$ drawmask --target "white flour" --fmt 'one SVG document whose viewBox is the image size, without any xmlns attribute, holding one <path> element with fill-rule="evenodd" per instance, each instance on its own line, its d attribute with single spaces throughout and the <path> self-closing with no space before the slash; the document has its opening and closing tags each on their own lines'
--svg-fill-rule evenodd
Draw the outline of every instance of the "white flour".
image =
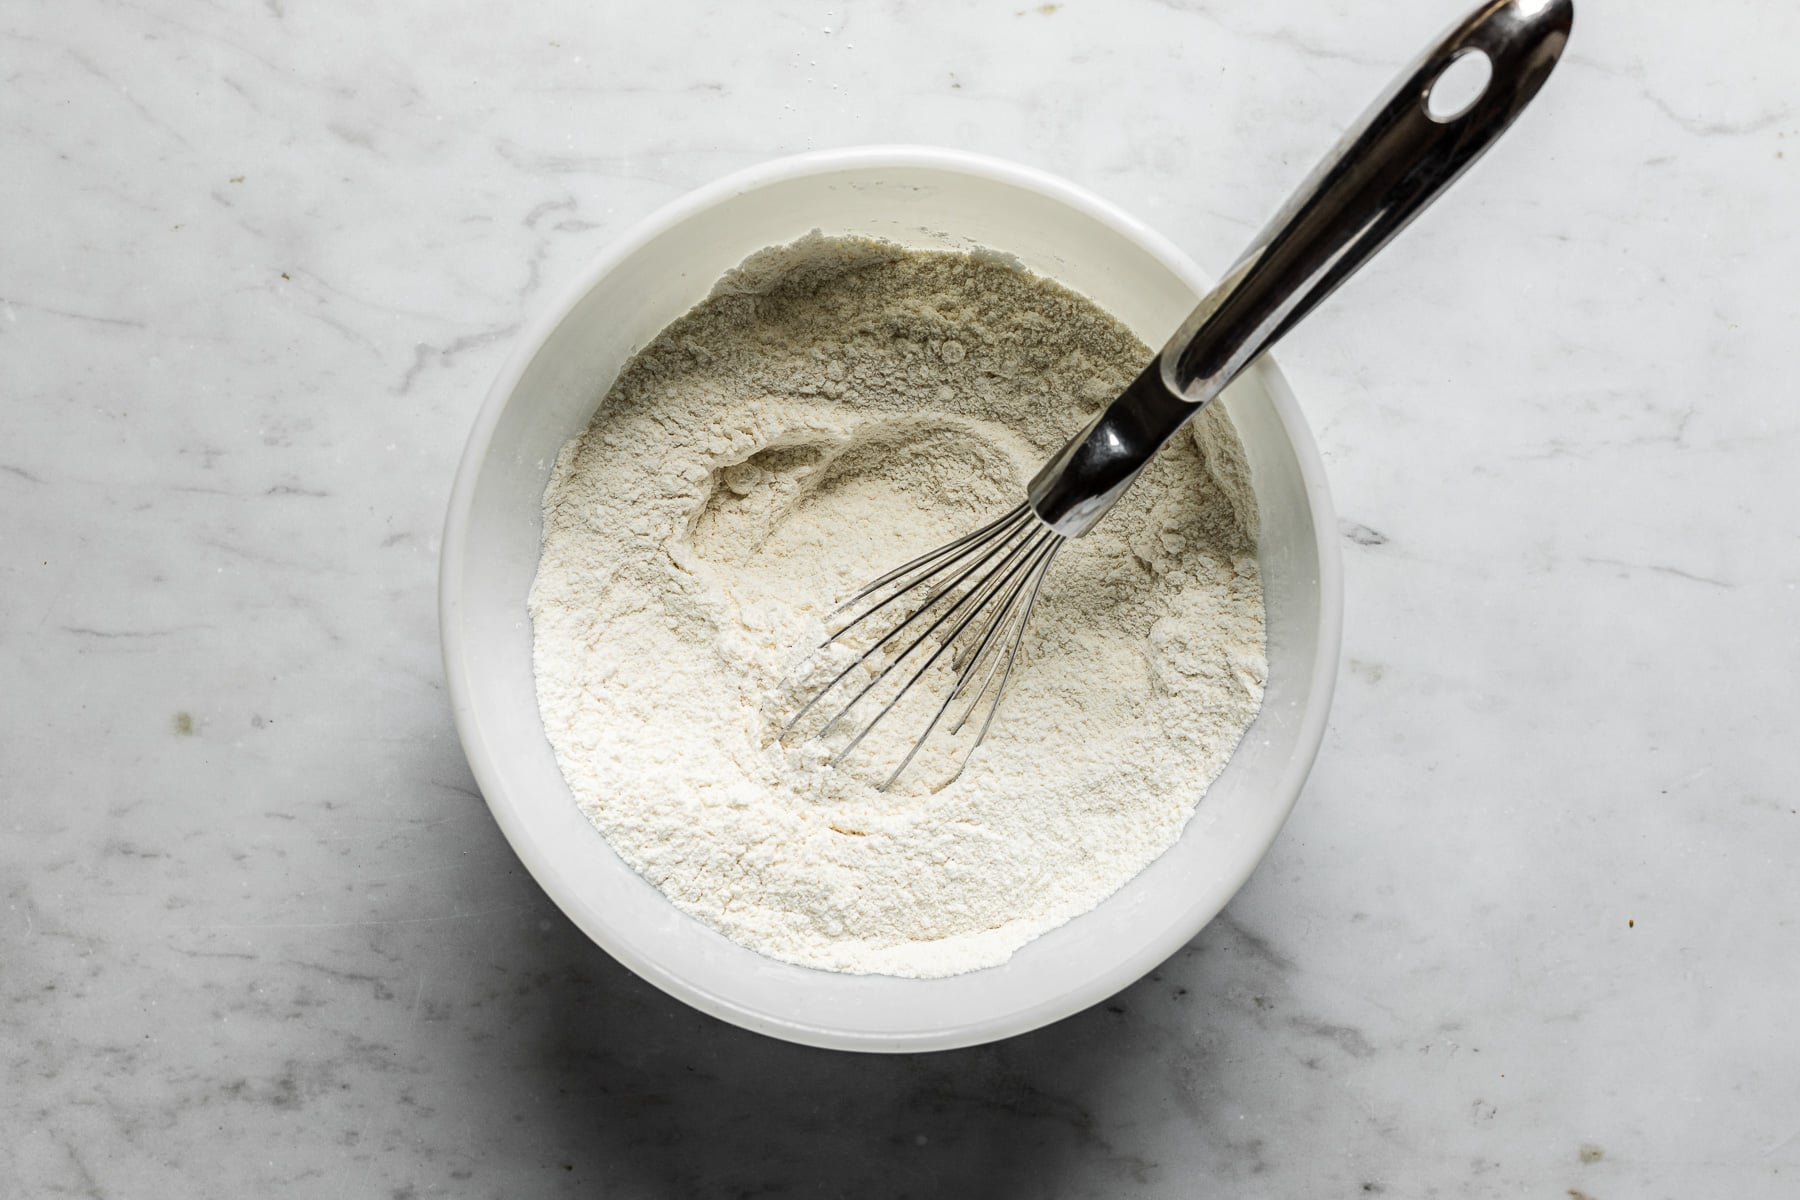
<svg viewBox="0 0 1800 1200">
<path fill-rule="evenodd" d="M 941 977 L 999 963 L 1034 937 L 1096 906 L 1172 844 L 1258 709 L 1265 674 L 1263 610 L 1253 545 L 1254 505 L 1236 436 L 1217 405 L 1168 446 L 1111 516 L 1057 557 L 998 722 L 954 783 L 943 751 L 927 753 L 890 793 L 877 792 L 884 764 L 858 755 L 829 770 L 816 747 L 772 744 L 791 707 L 791 674 L 822 635 L 821 617 L 859 583 L 1016 505 L 1037 465 L 1132 378 L 1151 352 L 1089 301 L 997 261 L 815 236 L 754 257 L 641 353 L 620 377 L 588 431 L 563 449 L 546 495 L 543 553 L 531 597 L 538 695 L 545 728 L 575 797 L 618 853 L 682 909 L 746 946 L 781 960 L 845 972 Z"/>
</svg>

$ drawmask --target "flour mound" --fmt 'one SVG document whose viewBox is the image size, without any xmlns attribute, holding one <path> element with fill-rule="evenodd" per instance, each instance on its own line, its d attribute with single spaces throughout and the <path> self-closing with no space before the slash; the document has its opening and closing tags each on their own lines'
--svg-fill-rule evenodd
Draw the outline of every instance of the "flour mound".
<svg viewBox="0 0 1800 1200">
<path fill-rule="evenodd" d="M 1137 486 L 1092 533 L 1061 551 L 1046 582 L 998 721 L 960 775 L 936 739 L 891 792 L 876 790 L 894 761 L 873 745 L 834 769 L 817 743 L 783 748 L 774 738 L 804 684 L 832 663 L 814 654 L 833 604 L 865 581 L 1017 505 L 1035 468 L 1133 378 L 1151 352 L 1092 302 L 999 260 L 816 235 L 754 256 L 629 363 L 586 432 L 563 448 L 546 494 L 542 557 L 530 599 L 538 696 L 545 730 L 577 802 L 618 853 L 681 909 L 744 945 L 780 960 L 837 971 L 935 978 L 999 964 L 1030 939 L 1094 907 L 1171 846 L 1259 708 L 1265 675 L 1263 606 L 1254 548 L 1254 503 L 1235 431 L 1216 404 L 1157 457 Z"/>
</svg>

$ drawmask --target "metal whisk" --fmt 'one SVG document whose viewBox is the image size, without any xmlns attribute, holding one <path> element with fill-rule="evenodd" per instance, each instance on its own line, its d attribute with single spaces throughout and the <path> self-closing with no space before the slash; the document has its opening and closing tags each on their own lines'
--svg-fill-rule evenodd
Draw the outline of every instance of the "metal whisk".
<svg viewBox="0 0 1800 1200">
<path fill-rule="evenodd" d="M 948 731 L 957 734 L 985 702 L 986 710 L 970 751 L 986 737 L 1010 680 L 1045 576 L 1064 541 L 1085 534 L 1114 505 L 1168 439 L 1428 205 L 1491 145 L 1539 90 L 1567 44 L 1573 16 L 1572 0 L 1493 0 L 1477 9 L 1409 66 L 1299 188 L 1134 382 L 1042 468 L 1028 485 L 1026 502 L 979 529 L 879 577 L 840 605 L 828 647 L 862 634 L 871 642 L 807 700 L 780 733 L 788 739 L 817 711 L 834 714 L 811 730 L 822 738 L 844 723 L 865 699 L 880 706 L 831 758 L 839 763 L 949 655 L 946 695 L 882 788 L 892 786 L 961 698 L 963 706 Z M 1491 73 L 1476 98 L 1447 113 L 1439 85 L 1454 63 L 1466 57 L 1485 58 Z M 838 705 L 820 703 L 844 684 Z"/>
</svg>

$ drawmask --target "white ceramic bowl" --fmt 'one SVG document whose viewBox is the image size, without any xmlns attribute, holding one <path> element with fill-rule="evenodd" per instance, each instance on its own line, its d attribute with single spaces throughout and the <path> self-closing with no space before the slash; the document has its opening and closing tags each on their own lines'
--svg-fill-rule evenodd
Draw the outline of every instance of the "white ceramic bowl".
<svg viewBox="0 0 1800 1200">
<path fill-rule="evenodd" d="M 809 154 L 773 162 L 716 182 L 661 210 L 604 253 L 524 335 L 481 407 L 453 488 L 440 564 L 441 635 L 455 718 L 470 765 L 505 836 L 546 893 L 600 946 L 645 979 L 695 1007 L 746 1028 L 811 1045 L 870 1051 L 928 1051 L 1000 1039 L 1061 1019 L 1129 985 L 1196 935 L 1246 881 L 1292 807 L 1321 741 L 1335 675 L 1341 623 L 1340 571 L 1324 471 L 1298 407 L 1274 366 L 1265 362 L 1246 374 L 1223 398 L 1251 464 L 1261 517 L 1260 560 L 1267 606 L 1269 676 L 1263 710 L 1175 846 L 1095 910 L 1029 943 L 1002 966 L 932 981 L 836 974 L 776 962 L 742 947 L 680 912 L 619 859 L 574 803 L 540 725 L 532 671 L 532 633 L 525 603 L 539 555 L 541 499 L 558 449 L 588 423 L 623 363 L 751 252 L 819 229 L 939 248 L 991 247 L 1097 301 L 1155 347 L 1188 314 L 1206 283 L 1177 248 L 1107 203 L 1050 175 L 983 157 L 932 148 L 872 147 Z"/>
</svg>

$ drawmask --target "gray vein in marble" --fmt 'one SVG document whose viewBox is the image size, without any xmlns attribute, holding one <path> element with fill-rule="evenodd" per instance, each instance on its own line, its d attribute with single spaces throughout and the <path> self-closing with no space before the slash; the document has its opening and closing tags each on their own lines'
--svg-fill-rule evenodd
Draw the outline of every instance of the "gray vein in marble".
<svg viewBox="0 0 1800 1200">
<path fill-rule="evenodd" d="M 1638 563 L 1587 555 L 1579 560 L 1590 565 L 1615 567 L 1630 571 L 1641 571 L 1670 576 L 1692 582 L 1699 583 L 1728 590 L 1736 586 L 1728 581 L 1697 573 L 1670 565 L 1654 563 Z"/>
<path fill-rule="evenodd" d="M 1268 29 L 1249 28 L 1221 17 L 1214 0 L 1151 0 L 1151 2 L 1179 13 L 1198 16 L 1235 38 L 1266 43 L 1277 49 L 1291 52 L 1305 59 L 1339 62 L 1362 68 L 1377 68 L 1395 72 L 1415 52 L 1417 48 L 1396 42 L 1397 57 L 1385 58 L 1358 55 L 1302 35 L 1298 29 L 1286 25 Z"/>
<path fill-rule="evenodd" d="M 439 345 L 420 344 L 414 348 L 414 360 L 393 389 L 396 395 L 405 395 L 411 391 L 420 374 L 432 366 L 452 366 L 459 356 L 471 350 L 499 343 L 517 333 L 520 324 L 515 323 L 459 336 Z"/>
</svg>

